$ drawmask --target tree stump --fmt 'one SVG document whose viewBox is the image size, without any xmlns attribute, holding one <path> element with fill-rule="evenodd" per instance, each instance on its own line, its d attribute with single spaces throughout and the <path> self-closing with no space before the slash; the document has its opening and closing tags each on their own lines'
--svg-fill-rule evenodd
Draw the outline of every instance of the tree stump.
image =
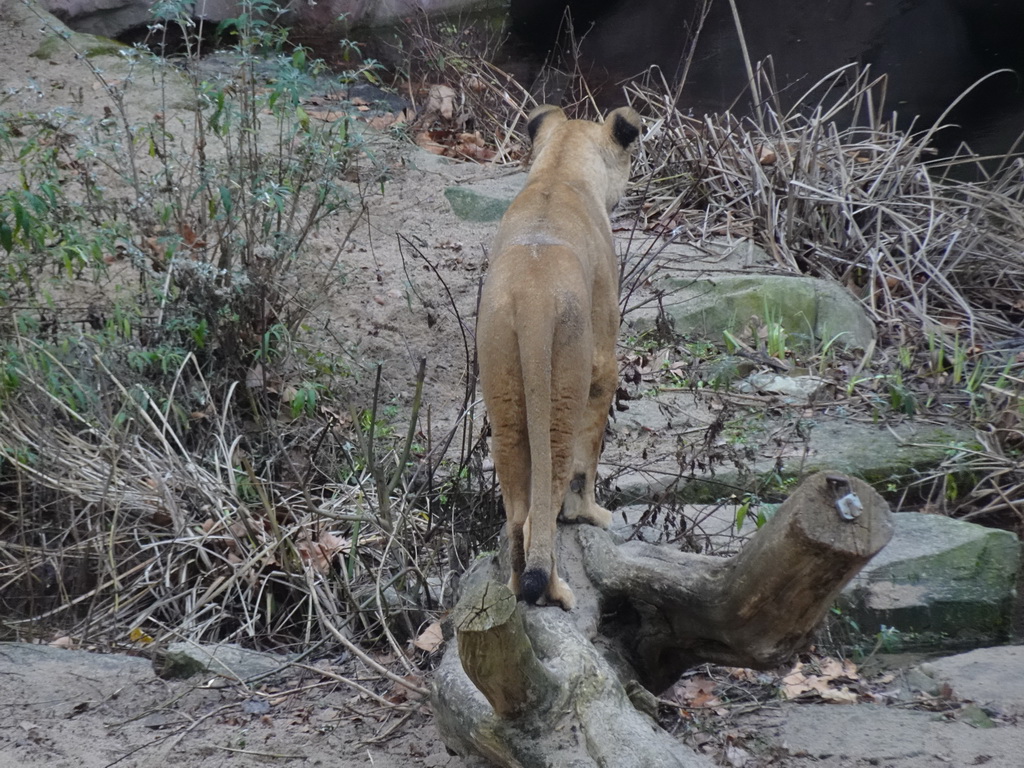
<svg viewBox="0 0 1024 768">
<path fill-rule="evenodd" d="M 536 657 L 522 622 L 521 613 L 516 610 L 516 598 L 508 587 L 492 581 L 483 581 L 463 595 L 453 615 L 457 636 L 459 656 L 466 674 L 502 719 L 517 718 L 529 711 L 546 707 L 557 687 L 557 682 Z"/>
<path fill-rule="evenodd" d="M 685 748 L 657 726 L 649 702 L 672 683 L 689 667 L 705 662 L 760 668 L 777 666 L 808 645 L 809 639 L 841 589 L 892 537 L 892 521 L 886 502 L 865 482 L 834 473 L 820 473 L 806 479 L 738 555 L 727 558 L 681 553 L 667 546 L 630 542 L 618 545 L 608 532 L 588 526 L 562 527 L 559 566 L 577 594 L 578 606 L 572 613 L 515 603 L 508 589 L 498 585 L 495 557 L 464 579 L 467 588 L 453 616 L 459 643 L 450 645 L 435 676 L 432 700 L 439 728 L 449 748 L 461 754 L 479 754 L 499 766 L 611 766 L 615 768 L 712 765 L 707 759 Z"/>
</svg>

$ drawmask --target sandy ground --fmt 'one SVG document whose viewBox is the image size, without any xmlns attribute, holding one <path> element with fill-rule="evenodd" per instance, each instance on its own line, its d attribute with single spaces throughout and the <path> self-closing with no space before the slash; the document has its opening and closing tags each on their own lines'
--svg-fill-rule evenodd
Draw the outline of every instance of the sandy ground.
<svg viewBox="0 0 1024 768">
<path fill-rule="evenodd" d="M 384 689 L 380 691 L 399 700 L 396 708 L 382 707 L 344 684 L 325 680 L 318 674 L 288 668 L 248 686 L 206 673 L 182 681 L 157 678 L 148 659 L 136 656 L 67 650 L 46 645 L 0 644 L 0 765 L 39 768 L 147 768 L 152 765 L 213 766 L 303 765 L 482 768 L 483 760 L 449 756 L 425 707 Z M 914 768 L 989 766 L 993 768 L 1020 768 L 1024 743 L 1024 646 L 1005 646 L 938 659 L 885 675 L 886 684 L 871 686 L 878 704 L 791 703 L 769 699 L 752 706 L 727 683 L 716 686 L 717 698 L 703 708 L 689 709 L 685 725 L 674 724 L 689 746 L 713 756 L 717 764 L 743 768 L 859 768 L 863 767 Z M 313 664 L 375 688 L 380 685 L 345 659 L 320 659 Z M 921 680 L 939 686 L 932 697 L 918 690 Z"/>
<path fill-rule="evenodd" d="M 184 681 L 159 679 L 147 658 L 60 649 L 42 645 L 4 644 L 0 646 L 0 766 L 50 766 L 54 768 L 91 768 L 165 765 L 200 766 L 298 765 L 421 766 L 461 768 L 475 764 L 448 755 L 424 708 L 406 702 L 409 712 L 381 707 L 340 683 L 326 684 L 314 675 L 285 672 L 250 688 L 210 675 Z M 324 662 L 340 674 L 355 674 L 350 665 Z"/>
</svg>

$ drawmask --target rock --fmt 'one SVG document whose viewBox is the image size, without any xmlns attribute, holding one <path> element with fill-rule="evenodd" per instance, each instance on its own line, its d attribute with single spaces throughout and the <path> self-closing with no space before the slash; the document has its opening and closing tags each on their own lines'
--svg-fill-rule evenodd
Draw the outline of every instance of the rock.
<svg viewBox="0 0 1024 768">
<path fill-rule="evenodd" d="M 936 515 L 896 513 L 894 538 L 846 587 L 838 602 L 844 614 L 853 620 L 863 636 L 861 644 L 872 645 L 884 625 L 886 641 L 900 648 L 962 647 L 1003 641 L 1009 635 L 1016 595 L 1015 580 L 1020 558 L 1020 545 L 1014 534 Z M 642 517 L 653 513 L 647 505 L 628 506 L 614 510 L 611 531 L 619 541 L 631 538 L 654 543 L 677 540 L 681 534 L 696 551 L 731 555 L 757 530 L 756 522 L 747 514 L 739 531 L 735 531 L 737 504 L 708 506 L 688 505 L 658 511 L 659 516 L 638 528 Z M 939 685 L 937 681 L 912 672 L 907 682 L 917 690 L 934 691 Z M 962 662 L 982 671 L 988 663 L 982 655 Z M 984 702 L 978 687 L 957 694 Z"/>
<path fill-rule="evenodd" d="M 865 765 L 898 765 L 902 768 L 932 768 L 937 765 L 956 766 L 984 765 L 999 768 L 1019 768 L 1024 744 L 1024 731 L 1011 720 L 1024 714 L 1024 647 L 1016 645 L 981 649 L 924 663 L 905 671 L 903 679 L 915 689 L 931 695 L 939 695 L 940 686 L 949 686 L 943 695 L 951 704 L 951 710 L 941 718 L 933 712 L 865 704 L 846 707 L 823 704 L 783 703 L 775 713 L 759 718 L 759 737 L 793 755 L 809 756 L 818 768 L 842 768 Z M 914 702 L 914 697 L 905 698 L 906 703 Z"/>
<path fill-rule="evenodd" d="M 683 502 L 708 503 L 765 487 L 764 477 L 773 472 L 776 483 L 787 483 L 817 471 L 833 470 L 861 477 L 883 491 L 903 487 L 908 481 L 926 474 L 946 460 L 950 444 L 973 442 L 973 432 L 959 427 L 907 422 L 892 427 L 838 419 L 804 420 L 805 444 L 794 438 L 794 444 L 784 450 L 762 437 L 783 430 L 787 422 L 765 416 L 750 419 L 732 439 L 737 452 L 745 446 L 751 452 L 743 458 L 743 468 L 727 463 L 699 476 L 683 475 L 675 458 L 679 436 L 714 418 L 704 406 L 687 392 L 660 392 L 657 397 L 629 401 L 629 410 L 615 415 L 615 440 L 606 444 L 601 477 L 611 477 L 611 497 L 614 504 L 623 505 L 657 500 L 668 496 Z M 614 466 L 630 468 L 614 475 Z"/>
<path fill-rule="evenodd" d="M 865 765 L 891 766 L 897 764 L 903 768 L 933 768 L 937 766 L 958 766 L 983 765 L 989 768 L 1019 768 L 1022 742 L 1020 731 L 1015 728 L 980 729 L 967 722 L 936 717 L 935 713 L 922 711 L 906 711 L 878 705 L 859 704 L 852 707 L 839 707 L 827 704 L 788 704 L 783 707 L 775 723 L 760 733 L 766 740 L 784 745 L 790 755 L 807 755 L 817 768 L 846 768 Z"/>
<path fill-rule="evenodd" d="M 884 626 L 899 631 L 890 638 L 906 647 L 949 647 L 985 644 L 1005 640 L 1010 632 L 1017 570 L 1020 560 L 1020 543 L 1014 534 L 940 516 L 914 513 L 897 513 L 894 538 L 851 582 L 841 595 L 840 605 L 857 623 L 862 632 L 871 637 Z"/>
<path fill-rule="evenodd" d="M 856 298 L 837 283 L 810 277 L 767 273 L 769 258 L 755 246 L 744 241 L 733 243 L 711 241 L 694 245 L 674 244 L 662 258 L 673 260 L 673 276 L 655 280 L 655 289 L 664 293 L 662 304 L 675 333 L 720 342 L 726 330 L 741 338 L 748 336 L 752 317 L 757 316 L 763 323 L 780 325 L 787 334 L 787 346 L 817 349 L 833 344 L 853 349 L 869 349 L 875 338 L 874 324 Z M 641 333 L 656 327 L 657 317 L 653 310 L 632 312 L 631 321 L 634 329 Z M 715 260 L 707 259 L 709 253 L 721 255 Z"/>
<path fill-rule="evenodd" d="M 245 649 L 233 644 L 211 645 L 202 645 L 192 642 L 179 642 L 170 644 L 155 655 L 153 662 L 154 670 L 159 677 L 166 679 L 186 678 L 202 672 L 207 671 L 231 680 L 246 681 L 281 672 L 289 658 Z"/>
<path fill-rule="evenodd" d="M 72 29 L 77 32 L 113 38 L 127 30 L 145 25 L 154 19 L 151 9 L 152 3 L 144 0 L 40 0 L 40 6 L 68 25 Z"/>
<path fill-rule="evenodd" d="M 318 3 L 292 2 L 279 23 L 295 28 L 315 30 L 326 35 L 334 30 L 342 34 L 353 26 L 369 27 L 384 26 L 421 12 L 429 14 L 449 13 L 469 9 L 501 8 L 495 0 L 372 0 L 326 0 Z M 127 31 L 156 21 L 151 0 L 42 0 L 42 6 L 77 31 L 110 37 L 115 37 Z M 192 6 L 192 17 L 209 22 L 218 22 L 242 16 L 244 9 L 239 0 L 200 0 Z"/>
<path fill-rule="evenodd" d="M 462 186 L 454 186 L 446 188 L 445 195 L 451 205 L 455 215 L 464 220 L 476 222 L 487 222 L 498 221 L 522 187 L 525 180 L 525 174 L 516 174 L 497 179 L 489 179 Z"/>
<path fill-rule="evenodd" d="M 934 689 L 944 683 L 949 685 L 955 697 L 974 701 L 983 707 L 993 709 L 1007 715 L 1019 717 L 1024 716 L 1024 688 L 1021 684 L 1024 679 L 1024 646 L 1013 646 L 981 648 L 964 653 L 931 661 L 921 664 L 913 670 L 932 680 Z"/>
<path fill-rule="evenodd" d="M 787 404 L 805 404 L 811 402 L 828 386 L 828 382 L 817 376 L 789 376 L 765 372 L 752 374 L 745 379 L 735 384 L 736 391 L 748 393 L 759 393 L 778 394 L 783 396 L 783 402 Z"/>
</svg>

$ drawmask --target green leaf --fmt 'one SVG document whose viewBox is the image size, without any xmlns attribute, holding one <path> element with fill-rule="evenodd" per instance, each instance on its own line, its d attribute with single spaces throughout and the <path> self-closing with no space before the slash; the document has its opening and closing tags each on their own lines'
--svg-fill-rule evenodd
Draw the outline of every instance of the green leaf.
<svg viewBox="0 0 1024 768">
<path fill-rule="evenodd" d="M 306 406 L 306 390 L 299 389 L 295 394 L 291 402 L 291 415 L 293 419 L 297 419 L 305 410 Z"/>
<path fill-rule="evenodd" d="M 19 230 L 27 236 L 31 226 L 31 219 L 29 213 L 19 201 L 15 200 L 12 206 L 15 218 L 15 234 Z"/>
<path fill-rule="evenodd" d="M 221 204 L 221 206 L 226 216 L 230 216 L 232 209 L 232 198 L 230 189 L 225 186 L 220 186 L 219 189 Z"/>
<path fill-rule="evenodd" d="M 740 531 L 744 523 L 750 507 L 750 500 L 748 499 L 741 504 L 737 509 L 735 515 L 735 529 L 738 533 Z"/>
<path fill-rule="evenodd" d="M 7 221 L 0 221 L 0 244 L 9 254 L 13 249 L 13 232 Z"/>
</svg>

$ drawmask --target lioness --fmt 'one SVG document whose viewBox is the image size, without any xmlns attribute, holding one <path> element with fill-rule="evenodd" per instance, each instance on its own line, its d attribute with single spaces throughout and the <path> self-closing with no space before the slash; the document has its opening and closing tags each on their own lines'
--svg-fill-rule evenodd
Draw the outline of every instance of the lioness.
<svg viewBox="0 0 1024 768">
<path fill-rule="evenodd" d="M 640 133 L 640 117 L 626 106 L 612 111 L 603 123 L 568 119 L 560 107 L 545 105 L 532 110 L 527 125 L 534 149 L 534 160 L 525 185 L 500 221 L 481 298 L 477 329 L 477 347 L 483 396 L 492 426 L 492 451 L 507 514 L 512 573 L 509 588 L 532 604 L 543 598 L 570 611 L 575 601 L 571 589 L 557 574 L 554 549 L 557 515 L 607 528 L 612 514 L 595 503 L 595 476 L 604 430 L 617 381 L 615 346 L 619 322 L 617 258 L 613 246 L 609 214 L 623 193 L 628 178 L 631 148 Z"/>
</svg>

